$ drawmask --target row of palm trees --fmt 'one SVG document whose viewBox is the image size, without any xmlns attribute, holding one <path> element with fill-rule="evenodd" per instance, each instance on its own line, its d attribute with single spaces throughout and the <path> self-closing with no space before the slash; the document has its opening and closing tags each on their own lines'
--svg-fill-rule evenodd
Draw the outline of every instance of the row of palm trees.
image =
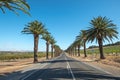
<svg viewBox="0 0 120 80">
<path fill-rule="evenodd" d="M 38 56 L 37 58 L 38 54 L 37 56 L 38 48 L 39 36 L 43 35 L 42 36 L 42 40 L 43 38 L 46 42 L 46 59 L 50 58 L 48 57 L 49 49 L 49 44 L 51 44 L 51 57 L 55 56 L 54 55 L 53 52 L 54 54 L 54 50 L 52 49 L 55 49 L 55 53 L 57 54 L 61 52 L 62 51 L 58 45 L 55 45 L 56 41 L 55 40 L 47 30 L 48 29 L 45 29 L 43 24 L 41 22 L 34 20 L 36 21 L 34 21 L 30 23 L 28 23 L 28 25 L 23 29 L 22 33 L 29 34 L 33 34 L 34 38 L 34 63 L 38 62 Z M 18 15 L 19 15 L 16 10 L 19 10 L 30 16 L 29 9 L 30 11 L 30 7 L 29 4 L 27 4 L 26 0 L 0 0 L 0 8 L 3 13 L 7 12 L 5 10 L 5 8 L 13 12 Z"/>
<path fill-rule="evenodd" d="M 55 45 L 54 48 L 55 48 L 54 55 L 56 57 L 60 55 L 63 51 L 58 45 Z"/>
<path fill-rule="evenodd" d="M 52 50 L 57 48 L 53 48 L 58 45 L 55 45 L 56 41 L 55 40 L 47 30 L 43 24 L 43 23 L 36 20 L 34 21 L 33 21 L 27 24 L 25 28 L 23 29 L 22 33 L 27 34 L 33 34 L 34 40 L 34 63 L 37 63 L 38 61 L 38 52 L 37 54 L 38 50 L 38 47 L 39 37 L 43 37 L 41 38 L 44 39 L 46 42 L 46 59 L 49 59 L 49 44 L 51 44 L 51 58 L 53 58 L 54 54 L 53 56 L 54 50 Z"/>
<path fill-rule="evenodd" d="M 90 42 L 92 43 L 95 39 L 99 46 L 100 59 L 105 59 L 104 53 L 103 50 L 103 42 L 105 42 L 105 40 L 109 41 L 109 42 L 113 40 L 115 38 L 117 38 L 118 40 L 117 34 L 118 36 L 117 28 L 115 24 L 110 19 L 106 17 L 99 16 L 95 18 L 93 18 L 90 22 L 90 27 L 86 30 L 81 30 L 79 35 L 77 36 L 76 37 L 75 41 L 68 47 L 66 51 L 70 54 L 73 55 L 75 55 L 77 49 L 78 51 L 78 56 L 80 56 L 80 47 L 82 47 L 83 45 L 84 49 L 84 57 L 87 57 L 86 50 L 86 42 Z"/>
</svg>

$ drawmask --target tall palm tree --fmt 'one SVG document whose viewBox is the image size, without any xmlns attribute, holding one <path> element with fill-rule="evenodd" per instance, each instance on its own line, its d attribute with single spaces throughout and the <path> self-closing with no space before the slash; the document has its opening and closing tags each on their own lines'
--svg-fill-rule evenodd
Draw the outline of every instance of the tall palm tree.
<svg viewBox="0 0 120 80">
<path fill-rule="evenodd" d="M 79 35 L 77 37 L 81 44 L 82 43 L 83 43 L 84 51 L 84 57 L 87 57 L 86 50 L 86 39 L 87 41 L 86 34 L 86 30 L 81 30 Z"/>
<path fill-rule="evenodd" d="M 47 31 L 44 27 L 44 25 L 40 22 L 36 20 L 34 21 L 27 24 L 29 25 L 25 25 L 27 26 L 23 29 L 22 33 L 27 34 L 33 34 L 34 38 L 34 63 L 38 62 L 38 52 L 37 54 L 38 50 L 38 45 L 39 39 L 39 35 L 43 35 L 43 34 L 47 33 Z"/>
<path fill-rule="evenodd" d="M 83 44 L 81 38 L 78 36 L 77 36 L 75 41 L 78 49 L 78 56 L 80 56 L 80 47 L 84 45 Z"/>
<path fill-rule="evenodd" d="M 78 56 L 80 56 L 80 44 L 78 44 Z"/>
<path fill-rule="evenodd" d="M 20 10 L 29 15 L 30 15 L 28 11 L 30 10 L 30 8 L 26 1 L 24 0 L 0 0 L 0 9 L 1 9 L 3 13 L 5 13 L 5 9 L 4 8 L 10 9 L 8 10 L 15 12 L 18 16 L 18 12 L 17 14 L 16 10 Z"/>
<path fill-rule="evenodd" d="M 51 58 L 53 58 L 54 51 L 53 51 L 55 43 L 57 42 L 55 40 L 52 36 L 50 41 L 51 47 Z"/>
<path fill-rule="evenodd" d="M 55 51 L 55 57 L 59 56 L 62 52 L 61 48 L 57 45 L 54 45 Z"/>
<path fill-rule="evenodd" d="M 74 56 L 74 41 L 67 49 L 66 51 L 69 52 L 70 55 L 73 56 Z"/>
<path fill-rule="evenodd" d="M 83 41 L 84 45 L 84 57 L 87 57 L 86 50 L 86 39 L 87 41 L 86 34 L 86 30 L 81 30 L 82 34 Z"/>
<path fill-rule="evenodd" d="M 48 57 L 49 51 L 49 46 L 51 38 L 51 36 L 49 32 L 48 34 L 44 34 L 42 38 L 43 39 L 46 41 L 46 59 L 49 59 L 49 55 Z"/>
<path fill-rule="evenodd" d="M 105 57 L 103 51 L 103 41 L 107 40 L 108 41 L 112 41 L 113 38 L 118 38 L 117 35 L 118 33 L 116 29 L 116 25 L 112 23 L 112 20 L 111 20 L 106 17 L 104 17 L 98 16 L 97 18 L 93 18 L 93 20 L 91 20 L 90 25 L 91 25 L 87 31 L 87 40 L 93 42 L 95 39 L 97 43 L 98 41 L 100 54 L 100 59 L 105 59 Z"/>
<path fill-rule="evenodd" d="M 77 55 L 77 51 L 75 50 L 77 50 L 78 42 L 75 40 L 72 45 L 74 48 L 74 53 L 72 54 Z"/>
<path fill-rule="evenodd" d="M 70 54 L 72 57 L 71 46 L 70 46 L 65 50 L 68 54 L 69 52 L 69 56 Z"/>
</svg>

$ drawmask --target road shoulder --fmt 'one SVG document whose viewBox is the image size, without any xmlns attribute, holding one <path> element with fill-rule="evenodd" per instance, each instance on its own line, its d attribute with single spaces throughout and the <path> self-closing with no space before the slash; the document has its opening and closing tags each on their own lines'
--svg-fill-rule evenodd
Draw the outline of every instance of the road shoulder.
<svg viewBox="0 0 120 80">
<path fill-rule="evenodd" d="M 67 54 L 67 56 L 80 61 L 86 64 L 99 69 L 114 76 L 116 77 L 120 77 L 120 68 L 114 66 L 103 64 L 97 61 L 87 59 L 87 58 L 76 57 L 74 56 L 68 56 Z"/>
<path fill-rule="evenodd" d="M 40 61 L 39 59 L 40 63 L 32 63 L 34 62 L 32 60 L 34 59 L 31 59 L 19 61 L 12 63 L 14 62 L 10 63 L 9 62 L 5 63 L 5 62 L 0 65 L 2 65 L 0 73 L 0 80 L 20 80 L 20 78 L 25 77 L 27 75 L 29 75 L 41 68 L 45 66 L 46 65 L 48 64 L 46 63 L 41 63 L 43 61 L 45 61 L 45 58 L 41 58 L 41 59 Z M 8 64 L 10 65 L 12 66 L 8 66 Z"/>
</svg>

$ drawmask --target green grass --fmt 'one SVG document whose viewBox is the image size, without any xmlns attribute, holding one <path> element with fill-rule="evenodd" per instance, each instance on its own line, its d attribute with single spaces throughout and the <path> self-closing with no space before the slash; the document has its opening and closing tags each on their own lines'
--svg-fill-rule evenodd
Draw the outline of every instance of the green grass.
<svg viewBox="0 0 120 80">
<path fill-rule="evenodd" d="M 110 54 L 120 54 L 120 45 L 116 46 L 112 46 L 106 47 L 103 48 L 104 53 L 109 55 Z M 87 51 L 87 54 L 94 54 L 92 53 L 96 54 L 99 54 L 99 49 L 97 48 L 92 48 L 94 49 L 89 49 L 85 50 Z M 83 53 L 83 50 L 81 50 L 81 53 Z"/>
<path fill-rule="evenodd" d="M 22 59 L 29 58 L 33 58 L 34 54 L 31 52 L 0 52 L 0 60 L 11 60 Z M 45 57 L 46 54 L 42 52 L 39 52 L 38 55 L 38 57 Z"/>
</svg>

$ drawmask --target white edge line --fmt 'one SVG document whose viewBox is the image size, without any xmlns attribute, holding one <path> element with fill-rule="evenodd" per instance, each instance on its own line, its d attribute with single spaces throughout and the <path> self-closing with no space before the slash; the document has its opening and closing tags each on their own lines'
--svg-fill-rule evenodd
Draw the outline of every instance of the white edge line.
<svg viewBox="0 0 120 80">
<path fill-rule="evenodd" d="M 77 60 L 78 61 L 84 64 L 92 67 L 99 70 L 111 75 L 113 74 L 107 71 L 102 69 L 102 68 L 95 66 L 93 66 L 84 62 Z M 73 59 L 73 58 L 72 57 L 72 59 Z M 76 60 L 76 59 L 75 58 L 75 60 Z"/>
<path fill-rule="evenodd" d="M 91 65 L 87 63 L 77 60 L 78 61 L 84 64 L 94 68 L 104 72 L 111 75 L 113 74 L 99 67 Z M 73 58 L 72 57 L 72 59 L 73 59 Z M 76 59 L 75 58 L 75 60 L 76 60 Z"/>
<path fill-rule="evenodd" d="M 82 63 L 92 67 L 104 72 L 108 74 L 113 74 L 107 71 L 102 69 L 102 68 L 95 66 L 93 66 L 89 64 L 82 62 Z"/>
<path fill-rule="evenodd" d="M 67 60 L 66 55 L 65 58 L 67 65 L 67 69 L 71 71 L 70 72 L 73 78 L 73 80 L 76 80 L 74 75 L 71 69 L 69 62 Z"/>
</svg>

